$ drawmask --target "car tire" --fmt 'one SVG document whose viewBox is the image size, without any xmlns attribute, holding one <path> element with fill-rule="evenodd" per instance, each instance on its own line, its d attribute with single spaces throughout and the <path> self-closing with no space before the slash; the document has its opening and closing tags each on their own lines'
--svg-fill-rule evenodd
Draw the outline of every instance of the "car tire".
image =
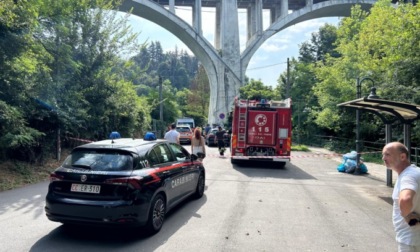
<svg viewBox="0 0 420 252">
<path fill-rule="evenodd" d="M 146 227 L 146 229 L 147 233 L 152 234 L 159 232 L 163 225 L 165 219 L 166 209 L 166 205 L 164 196 L 161 194 L 157 194 L 152 201 L 152 203 L 150 208 L 148 221 Z"/>
<path fill-rule="evenodd" d="M 198 199 L 202 197 L 204 193 L 205 187 L 205 178 L 202 172 L 201 174 L 200 172 L 197 184 L 195 193 L 194 195 L 196 199 Z"/>
</svg>

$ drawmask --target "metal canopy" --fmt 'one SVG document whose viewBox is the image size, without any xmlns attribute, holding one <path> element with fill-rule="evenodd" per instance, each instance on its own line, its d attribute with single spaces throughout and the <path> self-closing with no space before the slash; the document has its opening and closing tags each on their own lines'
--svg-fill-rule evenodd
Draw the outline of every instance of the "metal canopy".
<svg viewBox="0 0 420 252">
<path fill-rule="evenodd" d="M 370 96 L 357 99 L 339 104 L 336 106 L 343 107 L 347 107 L 357 109 L 357 111 L 361 110 L 373 113 L 380 117 L 385 124 L 386 128 L 386 141 L 388 144 L 391 140 L 391 124 L 397 120 L 399 120 L 404 126 L 404 142 L 408 149 L 411 150 L 411 138 L 410 140 L 411 123 L 416 120 L 420 119 L 420 105 L 385 100 L 377 98 L 376 94 L 372 88 L 374 97 Z M 356 124 L 357 124 L 357 136 L 356 145 L 357 153 L 360 153 L 358 130 L 359 120 L 359 114 L 357 113 Z M 387 186 L 392 186 L 392 171 L 387 168 Z M 360 156 L 358 155 L 357 163 L 359 163 Z"/>
<path fill-rule="evenodd" d="M 358 99 L 342 103 L 336 106 L 348 107 L 368 111 L 380 116 L 382 120 L 387 124 L 393 121 L 386 119 L 385 115 L 390 115 L 397 118 L 401 122 L 405 124 L 409 124 L 414 121 L 420 119 L 420 105 L 398 102 L 381 99 L 371 98 L 367 97 L 363 97 Z"/>
</svg>

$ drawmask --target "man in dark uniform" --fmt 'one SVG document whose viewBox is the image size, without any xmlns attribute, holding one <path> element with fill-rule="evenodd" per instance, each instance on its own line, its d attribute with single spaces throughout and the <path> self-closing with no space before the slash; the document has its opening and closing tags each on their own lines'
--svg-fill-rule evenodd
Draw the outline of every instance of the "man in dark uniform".
<svg viewBox="0 0 420 252">
<path fill-rule="evenodd" d="M 217 143 L 219 151 L 220 154 L 223 155 L 223 151 L 220 150 L 225 147 L 223 136 L 224 136 L 225 132 L 220 125 L 218 128 L 218 131 L 216 133 L 215 141 L 217 141 Z"/>
</svg>

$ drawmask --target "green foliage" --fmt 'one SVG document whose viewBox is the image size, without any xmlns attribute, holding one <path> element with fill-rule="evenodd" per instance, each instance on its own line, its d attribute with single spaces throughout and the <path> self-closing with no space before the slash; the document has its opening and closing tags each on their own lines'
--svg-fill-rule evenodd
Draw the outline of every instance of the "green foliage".
<svg viewBox="0 0 420 252">
<path fill-rule="evenodd" d="M 136 85 L 136 93 L 141 96 L 146 96 L 148 101 L 152 108 L 151 115 L 155 121 L 160 120 L 159 89 L 159 83 L 163 82 L 162 100 L 163 100 L 163 121 L 158 124 L 166 126 L 160 130 L 165 130 L 167 125 L 174 122 L 179 116 L 193 117 L 198 124 L 207 120 L 209 93 L 207 76 L 205 74 L 204 69 L 198 69 L 198 63 L 196 58 L 188 55 L 185 51 L 179 52 L 176 48 L 174 52 L 164 53 L 162 48 L 160 42 L 151 42 L 151 44 L 142 48 L 139 53 L 131 58 L 134 63 L 127 68 L 124 75 Z"/>
<path fill-rule="evenodd" d="M 138 97 L 131 81 L 124 79 L 125 67 L 130 66 L 130 61 L 122 60 L 122 55 L 136 53 L 142 46 L 136 42 L 137 36 L 127 24 L 127 16 L 122 16 L 109 9 L 114 9 L 119 1 L 108 0 L 90 1 L 54 1 L 50 0 L 26 1 L 13 1 L 8 0 L 0 2 L 0 55 L 5 55 L 0 63 L 0 116 L 0 131 L 1 158 L 16 158 L 28 160 L 37 160 L 55 145 L 57 129 L 66 137 L 73 136 L 95 140 L 107 137 L 111 130 L 119 130 L 123 136 L 141 135 L 143 131 L 151 126 L 150 107 L 145 99 Z"/>
<path fill-rule="evenodd" d="M 289 94 L 293 102 L 293 134 L 302 140 L 309 141 L 312 139 L 311 135 L 324 134 L 334 128 L 338 128 L 334 125 L 329 125 L 330 121 L 328 119 L 329 116 L 336 116 L 331 111 L 322 109 L 320 105 L 322 101 L 323 94 L 315 89 L 319 81 L 317 75 L 318 68 L 324 65 L 328 59 L 341 56 L 336 50 L 335 41 L 337 28 L 326 23 L 317 33 L 313 33 L 311 40 L 302 44 L 300 48 L 298 59 L 292 58 L 289 62 L 289 73 L 284 73 L 280 75 L 276 89 L 281 95 L 282 99 L 287 98 L 287 82 L 289 82 Z"/>
<path fill-rule="evenodd" d="M 178 51 L 176 48 L 174 52 L 164 53 L 162 48 L 160 42 L 156 41 L 157 42 L 151 42 L 150 45 L 141 48 L 140 52 L 131 58 L 134 63 L 127 69 L 125 75 L 136 85 L 145 85 L 151 87 L 157 87 L 160 77 L 164 80 L 169 80 L 172 86 L 179 90 L 190 87 L 191 80 L 198 71 L 198 62 L 196 58 L 188 55 L 185 51 Z"/>
<path fill-rule="evenodd" d="M 363 162 L 366 162 L 379 164 L 383 164 L 385 162 L 382 159 L 382 154 L 380 153 L 367 153 L 369 154 L 365 154 L 362 156 Z"/>
<path fill-rule="evenodd" d="M 337 37 L 337 27 L 329 24 L 325 24 L 324 26 L 320 27 L 319 31 L 312 34 L 310 42 L 304 42 L 301 46 L 299 50 L 299 61 L 302 63 L 314 63 L 319 61 L 323 63 L 328 55 L 335 58 L 340 56 L 336 49 L 335 45 Z"/>
<path fill-rule="evenodd" d="M 18 173 L 22 175 L 29 176 L 31 173 L 31 169 L 25 163 L 17 162 L 15 160 L 14 165 L 11 170 L 13 172 L 14 172 Z"/>
<path fill-rule="evenodd" d="M 420 103 L 419 93 L 420 71 L 420 57 L 419 48 L 420 30 L 419 21 L 420 9 L 419 5 L 401 4 L 396 8 L 392 7 L 387 1 L 381 1 L 381 5 L 375 6 L 371 13 L 367 18 L 360 32 L 360 60 L 361 68 L 369 69 L 377 83 L 379 93 L 388 99 L 411 103 Z M 398 36 L 394 35 L 398 32 Z"/>
<path fill-rule="evenodd" d="M 292 151 L 302 151 L 306 152 L 310 151 L 309 148 L 305 145 L 292 145 L 291 148 Z"/>
<path fill-rule="evenodd" d="M 257 80 L 251 79 L 248 84 L 244 86 L 239 89 L 240 97 L 241 99 L 258 100 L 264 99 L 268 100 L 272 100 L 272 99 L 275 95 L 271 86 L 264 86 L 264 84 L 259 80 Z"/>
<path fill-rule="evenodd" d="M 141 131 L 143 122 L 142 117 L 138 117 L 138 113 L 145 114 L 144 110 L 149 106 L 138 107 L 137 96 L 131 83 L 121 78 L 124 72 L 125 63 L 119 58 L 123 55 L 143 47 L 136 42 L 137 34 L 131 32 L 131 28 L 127 26 L 127 16 L 121 17 L 116 12 L 107 10 L 115 6 L 113 0 L 103 0 L 92 2 L 84 2 L 52 1 L 46 0 L 47 8 L 43 9 L 41 26 L 37 35 L 46 50 L 54 56 L 49 62 L 51 81 L 45 85 L 38 95 L 51 104 L 56 104 L 62 129 L 72 135 L 78 135 L 83 134 L 85 138 L 94 139 L 103 139 L 113 130 L 119 130 L 123 136 L 131 136 L 137 134 Z M 50 33 L 44 33 L 46 29 Z"/>
<path fill-rule="evenodd" d="M 197 74 L 191 83 L 190 91 L 185 92 L 185 97 L 179 96 L 177 95 L 178 104 L 179 104 L 183 115 L 186 117 L 193 117 L 197 126 L 204 125 L 208 122 L 207 118 L 210 95 L 210 86 L 209 81 L 206 74 L 203 66 L 200 66 Z"/>
<path fill-rule="evenodd" d="M 418 25 L 419 7 L 408 4 L 400 4 L 397 8 L 391 7 L 390 1 L 384 0 L 378 2 L 371 10 L 370 16 L 358 6 L 354 6 L 351 17 L 344 18 L 337 32 L 337 50 L 342 57 L 337 58 L 327 57 L 325 64 L 315 69 L 319 81 L 314 88 L 315 94 L 320 97 L 319 102 L 322 109 L 316 115 L 316 123 L 331 130 L 349 135 L 353 134 L 353 129 L 349 128 L 347 132 L 343 132 L 347 124 L 351 123 L 352 118 L 348 115 L 355 115 L 346 110 L 340 109 L 336 105 L 343 102 L 355 99 L 356 95 L 356 78 L 367 76 L 374 80 L 379 96 L 386 99 L 411 103 L 418 103 L 420 96 L 418 89 L 420 67 L 419 60 L 419 44 L 414 41 L 419 41 L 420 28 Z M 361 134 L 368 137 L 379 138 L 378 132 L 384 127 L 378 117 L 371 117 L 366 120 L 362 120 Z M 370 82 L 362 82 L 362 96 L 367 95 L 372 85 Z M 414 133 L 413 141 L 419 140 L 418 134 Z"/>
<path fill-rule="evenodd" d="M 177 102 L 175 92 L 176 94 L 176 89 L 173 88 L 169 80 L 165 80 L 162 84 L 162 100 L 160 100 L 159 95 L 159 89 L 149 89 L 149 95 L 146 99 L 151 109 L 151 117 L 154 119 L 160 119 L 160 109 L 162 103 L 163 115 L 163 120 L 167 126 L 168 125 L 174 122 L 180 116 L 180 112 L 179 107 Z"/>
<path fill-rule="evenodd" d="M 12 155 L 16 157 L 20 157 L 19 154 L 20 154 L 25 158 L 32 158 L 30 155 L 30 149 L 33 147 L 38 145 L 40 138 L 44 136 L 45 134 L 35 129 L 28 127 L 26 122 L 23 116 L 18 109 L 9 105 L 2 101 L 0 101 L 0 130 L 2 133 L 0 136 L 0 158 L 5 158 L 7 154 Z M 13 153 L 17 151 L 20 153 Z"/>
</svg>

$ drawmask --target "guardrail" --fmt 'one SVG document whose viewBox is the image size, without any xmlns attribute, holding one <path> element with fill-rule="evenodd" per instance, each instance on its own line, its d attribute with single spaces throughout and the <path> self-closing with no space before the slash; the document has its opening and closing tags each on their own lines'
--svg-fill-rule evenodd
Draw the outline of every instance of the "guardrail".
<svg viewBox="0 0 420 252">
<path fill-rule="evenodd" d="M 355 150 L 355 139 L 351 139 L 331 136 L 319 135 L 312 135 L 310 136 L 301 136 L 301 142 L 306 145 L 320 147 L 329 149 L 337 152 L 341 152 L 345 153 L 350 151 Z M 385 141 L 379 141 L 375 142 L 365 141 L 361 140 L 361 153 L 378 153 L 378 157 L 382 155 L 382 149 L 385 144 Z M 411 152 L 411 163 L 420 166 L 420 147 L 411 147 L 410 154 Z M 293 139 L 298 139 L 294 134 Z"/>
</svg>

